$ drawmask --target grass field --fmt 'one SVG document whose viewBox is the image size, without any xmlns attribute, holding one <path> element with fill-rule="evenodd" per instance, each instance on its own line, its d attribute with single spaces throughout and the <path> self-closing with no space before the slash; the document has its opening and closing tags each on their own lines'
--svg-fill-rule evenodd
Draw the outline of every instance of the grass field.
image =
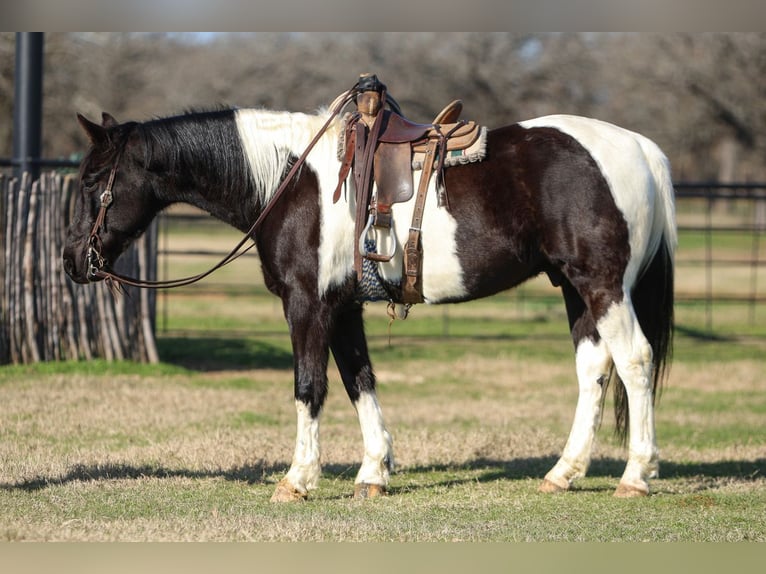
<svg viewBox="0 0 766 574">
<path fill-rule="evenodd" d="M 412 317 L 389 327 L 383 308 L 372 304 L 368 310 L 371 345 L 385 418 L 394 438 L 398 472 L 393 475 L 389 497 L 361 503 L 350 498 L 362 448 L 358 424 L 333 366 L 330 371 L 331 391 L 322 421 L 324 475 L 319 488 L 305 504 L 273 505 L 268 498 L 291 461 L 295 425 L 289 343 L 273 301 L 257 306 L 256 336 L 163 336 L 159 342 L 164 363 L 154 366 L 103 362 L 15 367 L 0 369 L 0 538 L 7 540 L 79 540 L 594 541 L 766 541 L 766 403 L 764 338 L 700 338 L 680 324 L 670 379 L 660 399 L 657 422 L 662 457 L 661 478 L 652 482 L 653 496 L 638 501 L 612 498 L 627 453 L 612 437 L 612 414 L 606 414 L 590 475 L 560 497 L 538 494 L 537 485 L 564 445 L 576 399 L 571 350 L 561 309 L 519 310 L 501 298 L 451 308 L 447 328 L 439 307 L 415 307 Z M 207 300 L 226 316 L 227 302 Z"/>
</svg>

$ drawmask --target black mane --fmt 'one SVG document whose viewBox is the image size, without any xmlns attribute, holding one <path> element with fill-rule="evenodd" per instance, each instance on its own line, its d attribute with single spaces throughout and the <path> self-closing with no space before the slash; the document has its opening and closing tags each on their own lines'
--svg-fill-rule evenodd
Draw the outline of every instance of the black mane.
<svg viewBox="0 0 766 574">
<path fill-rule="evenodd" d="M 235 108 L 227 108 L 209 111 L 189 111 L 181 115 L 155 119 L 135 126 L 145 146 L 145 167 L 151 171 L 159 171 L 173 176 L 181 190 L 203 183 L 205 188 L 216 189 L 222 194 L 234 189 L 241 190 L 252 186 L 249 166 L 241 145 L 235 117 Z"/>
</svg>

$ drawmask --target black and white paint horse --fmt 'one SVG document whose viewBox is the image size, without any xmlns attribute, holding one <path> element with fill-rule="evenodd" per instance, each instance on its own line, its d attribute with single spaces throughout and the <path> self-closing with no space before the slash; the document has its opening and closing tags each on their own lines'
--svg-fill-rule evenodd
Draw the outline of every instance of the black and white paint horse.
<svg viewBox="0 0 766 574">
<path fill-rule="evenodd" d="M 572 429 L 560 459 L 545 477 L 540 490 L 548 492 L 565 490 L 588 470 L 594 438 L 601 415 L 603 390 L 615 370 L 620 384 L 615 383 L 618 430 L 630 437 L 628 462 L 615 494 L 619 496 L 645 495 L 658 469 L 653 403 L 671 344 L 673 321 L 673 270 L 676 241 L 674 194 L 667 159 L 654 143 L 638 134 L 592 119 L 561 115 L 530 120 L 489 131 L 485 161 L 446 168 L 444 179 L 449 208 L 439 205 L 435 191 L 430 189 L 423 221 L 423 293 L 426 303 L 455 303 L 492 295 L 544 272 L 562 289 L 574 344 L 579 395 Z M 354 192 L 333 204 L 340 164 L 336 154 L 341 123 L 336 118 L 308 156 L 306 162 L 254 236 L 268 289 L 281 298 L 294 352 L 294 394 L 297 413 L 297 440 L 290 468 L 275 490 L 273 501 L 304 499 L 320 477 L 319 419 L 327 393 L 327 360 L 331 351 L 361 425 L 364 453 L 355 484 L 356 497 L 384 494 L 393 464 L 392 439 L 384 424 L 367 347 L 353 261 L 354 237 Z M 63 257 L 66 272 L 76 283 L 88 282 L 87 255 L 90 234 L 99 211 L 99 198 L 112 175 L 113 200 L 97 230 L 100 253 L 108 266 L 149 224 L 158 212 L 177 201 L 197 206 L 245 233 L 261 213 L 289 169 L 330 115 L 327 110 L 311 115 L 247 108 L 192 113 L 145 122 L 120 124 L 104 113 L 102 126 L 78 117 L 92 144 L 81 166 L 81 194 L 69 230 Z M 405 242 L 412 204 L 394 205 L 399 247 Z M 385 281 L 401 280 L 401 248 L 391 263 L 379 266 Z"/>
</svg>

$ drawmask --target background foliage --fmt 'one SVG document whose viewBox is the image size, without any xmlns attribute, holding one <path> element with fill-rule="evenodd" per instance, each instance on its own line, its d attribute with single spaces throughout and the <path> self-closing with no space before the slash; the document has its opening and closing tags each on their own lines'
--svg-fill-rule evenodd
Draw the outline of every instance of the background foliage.
<svg viewBox="0 0 766 574">
<path fill-rule="evenodd" d="M 763 162 L 766 140 L 766 33 L 601 34 L 442 33 L 255 33 L 219 34 L 47 33 L 45 51 L 44 156 L 65 157 L 83 151 L 85 143 L 75 120 L 76 111 L 97 119 L 105 109 L 121 120 L 143 120 L 192 108 L 220 105 L 255 106 L 308 112 L 328 103 L 363 72 L 375 72 L 414 120 L 427 121 L 451 99 L 463 98 L 467 117 L 495 126 L 549 113 L 573 113 L 597 117 L 643 133 L 657 141 L 671 159 L 677 180 L 762 180 L 766 175 Z M 15 34 L 0 32 L 0 116 L 12 117 Z M 11 156 L 12 121 L 0 123 L 0 156 Z"/>
</svg>

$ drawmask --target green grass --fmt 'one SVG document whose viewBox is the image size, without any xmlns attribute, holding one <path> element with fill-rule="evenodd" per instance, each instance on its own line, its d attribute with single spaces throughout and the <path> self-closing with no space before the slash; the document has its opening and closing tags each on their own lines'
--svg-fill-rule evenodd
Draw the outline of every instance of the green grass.
<svg viewBox="0 0 766 574">
<path fill-rule="evenodd" d="M 347 477 L 327 472 L 312 503 L 276 506 L 268 502 L 273 478 L 250 480 L 224 475 L 186 477 L 145 468 L 140 476 L 110 479 L 101 477 L 72 477 L 68 482 L 4 494 L 0 508 L 5 520 L 19 525 L 0 531 L 5 540 L 24 540 L 29 507 L 44 511 L 51 526 L 50 534 L 79 535 L 87 539 L 139 539 L 144 528 L 155 539 L 215 540 L 376 541 L 559 541 L 576 542 L 599 541 L 735 542 L 764 540 L 762 510 L 766 505 L 766 490 L 757 487 L 738 494 L 730 487 L 711 484 L 705 491 L 689 492 L 689 484 L 699 484 L 696 479 L 684 476 L 663 481 L 655 495 L 647 499 L 617 501 L 608 495 L 613 485 L 603 477 L 585 479 L 577 490 L 561 496 L 543 496 L 536 492 L 537 480 L 508 474 L 507 468 L 489 465 L 482 468 L 409 470 L 406 476 L 395 476 L 390 497 L 361 503 L 347 497 Z"/>
<path fill-rule="evenodd" d="M 34 379 L 51 375 L 90 375 L 107 377 L 125 375 L 151 376 L 164 375 L 187 374 L 188 370 L 170 361 L 165 361 L 159 364 L 145 364 L 128 361 L 108 361 L 101 359 L 96 359 L 89 361 L 65 361 L 34 363 L 22 365 L 0 365 L 0 384 L 8 380 L 29 379 Z"/>
<path fill-rule="evenodd" d="M 707 247 L 709 242 L 715 251 L 719 253 L 729 251 L 744 257 L 748 256 L 753 246 L 753 238 L 748 232 L 738 231 L 715 231 L 708 234 L 701 231 L 681 231 L 679 234 L 679 245 L 678 250 L 679 256 L 683 257 L 686 252 L 694 250 L 703 250 Z"/>
<path fill-rule="evenodd" d="M 257 368 L 268 368 L 283 369 L 292 368 L 292 354 L 288 337 L 285 335 L 263 341 L 253 337 L 235 336 L 211 337 L 190 337 L 172 336 L 158 338 L 158 349 L 164 361 L 181 365 L 194 369 Z"/>
</svg>

